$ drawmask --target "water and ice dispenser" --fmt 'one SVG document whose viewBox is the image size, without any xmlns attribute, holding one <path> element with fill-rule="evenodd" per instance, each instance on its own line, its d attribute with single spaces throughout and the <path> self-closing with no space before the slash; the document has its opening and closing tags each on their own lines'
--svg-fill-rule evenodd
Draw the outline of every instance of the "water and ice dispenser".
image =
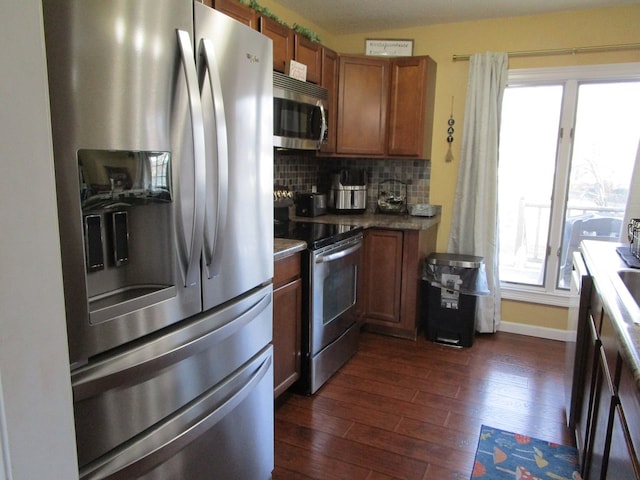
<svg viewBox="0 0 640 480">
<path fill-rule="evenodd" d="M 104 321 L 126 310 L 134 309 L 153 301 L 173 284 L 172 262 L 166 262 L 167 252 L 172 250 L 171 204 L 172 200 L 171 157 L 169 152 L 86 150 L 78 150 L 79 189 L 82 208 L 86 275 L 91 323 Z"/>
</svg>

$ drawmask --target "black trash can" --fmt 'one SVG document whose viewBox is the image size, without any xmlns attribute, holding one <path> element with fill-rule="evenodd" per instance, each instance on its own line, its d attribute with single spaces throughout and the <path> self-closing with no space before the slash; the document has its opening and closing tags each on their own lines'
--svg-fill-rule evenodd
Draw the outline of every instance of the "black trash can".
<svg viewBox="0 0 640 480">
<path fill-rule="evenodd" d="M 432 341 L 454 346 L 465 347 L 471 347 L 474 339 L 477 296 L 489 294 L 484 268 L 483 257 L 467 255 L 442 253 L 432 253 L 424 260 L 421 289 L 421 322 L 426 338 Z"/>
</svg>

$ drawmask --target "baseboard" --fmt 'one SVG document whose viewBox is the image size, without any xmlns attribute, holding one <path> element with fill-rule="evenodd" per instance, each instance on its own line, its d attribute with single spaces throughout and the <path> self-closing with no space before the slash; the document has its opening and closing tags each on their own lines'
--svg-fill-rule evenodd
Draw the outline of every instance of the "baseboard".
<svg viewBox="0 0 640 480">
<path fill-rule="evenodd" d="M 571 340 L 575 341 L 576 332 L 575 330 L 571 331 L 531 325 L 509 322 L 501 321 L 498 327 L 498 331 L 518 334 L 566 342 Z"/>
</svg>

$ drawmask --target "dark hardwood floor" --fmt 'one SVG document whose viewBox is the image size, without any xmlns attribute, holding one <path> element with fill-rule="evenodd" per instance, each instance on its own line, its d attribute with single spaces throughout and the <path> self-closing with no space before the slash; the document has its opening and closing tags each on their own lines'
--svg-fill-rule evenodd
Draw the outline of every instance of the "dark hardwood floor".
<svg viewBox="0 0 640 480">
<path fill-rule="evenodd" d="M 493 335 L 479 335 L 471 348 L 459 349 L 433 344 L 420 337 L 416 342 L 363 332 L 359 352 L 312 397 L 286 393 L 279 400 L 275 415 L 275 467 L 273 479 L 356 479 L 377 480 L 397 478 L 423 480 L 470 479 L 480 426 L 484 424 L 558 443 L 573 445 L 573 436 L 565 424 L 563 374 L 565 343 L 500 332 Z"/>
</svg>

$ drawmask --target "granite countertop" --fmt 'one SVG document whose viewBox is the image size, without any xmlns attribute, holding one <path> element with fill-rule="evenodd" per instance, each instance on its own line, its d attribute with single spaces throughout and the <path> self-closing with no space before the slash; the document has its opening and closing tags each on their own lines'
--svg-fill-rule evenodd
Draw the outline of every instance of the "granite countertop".
<svg viewBox="0 0 640 480">
<path fill-rule="evenodd" d="M 426 230 L 435 226 L 440 223 L 440 216 L 428 217 L 423 217 L 407 215 L 395 215 L 385 214 L 365 213 L 361 214 L 346 215 L 328 214 L 315 217 L 305 217 L 291 216 L 291 220 L 320 223 L 347 224 L 362 226 L 364 229 L 369 228 L 385 228 L 403 230 Z M 274 238 L 274 261 L 284 258 L 306 248 L 306 243 L 302 241 L 298 240 Z"/>
<path fill-rule="evenodd" d="M 299 240 L 288 239 L 274 238 L 274 261 L 277 261 L 281 259 L 294 254 L 307 248 L 306 242 Z"/>
<path fill-rule="evenodd" d="M 617 271 L 630 269 L 614 249 L 622 244 L 600 241 L 586 240 L 581 243 L 580 248 L 593 281 L 601 296 L 605 308 L 612 320 L 613 327 L 617 334 L 620 353 L 631 370 L 637 387 L 640 391 L 640 308 L 627 290 L 619 276 Z"/>
<path fill-rule="evenodd" d="M 426 230 L 440 223 L 440 214 L 433 217 L 412 216 L 407 214 L 403 215 L 385 214 L 369 213 L 367 212 L 362 214 L 328 214 L 315 217 L 304 217 L 292 216 L 291 220 L 321 223 L 348 224 L 361 226 L 364 228 L 385 228 L 403 230 Z"/>
</svg>

